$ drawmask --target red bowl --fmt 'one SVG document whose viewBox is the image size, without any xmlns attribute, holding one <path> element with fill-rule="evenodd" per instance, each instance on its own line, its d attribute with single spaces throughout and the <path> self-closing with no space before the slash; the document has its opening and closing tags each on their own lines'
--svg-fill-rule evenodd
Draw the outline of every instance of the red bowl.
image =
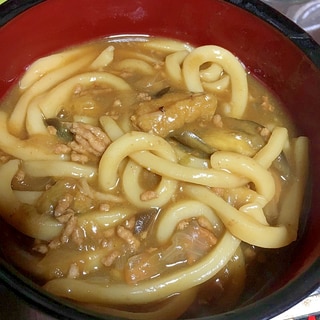
<svg viewBox="0 0 320 320">
<path fill-rule="evenodd" d="M 237 55 L 247 67 L 249 71 L 269 87 L 281 100 L 302 134 L 308 136 L 311 141 L 311 154 L 312 192 L 308 193 L 307 218 L 305 227 L 300 235 L 293 262 L 283 276 L 264 297 L 222 315 L 213 316 L 209 319 L 267 319 L 283 311 L 299 301 L 320 285 L 320 199 L 317 194 L 320 184 L 320 135 L 319 131 L 320 111 L 320 47 L 301 29 L 284 17 L 260 1 L 231 0 L 227 1 L 219 0 L 163 0 L 159 1 L 141 0 L 68 0 L 26 1 L 22 4 L 10 0 L 0 8 L 4 13 L 1 18 L 0 43 L 0 99 L 9 91 L 28 66 L 36 59 L 72 45 L 115 34 L 144 34 L 176 38 L 194 45 L 216 44 L 224 47 Z M 54 316 L 70 319 L 89 319 L 90 314 L 44 292 L 38 286 L 27 279 L 1 258 L 0 279 L 28 302 Z"/>
</svg>

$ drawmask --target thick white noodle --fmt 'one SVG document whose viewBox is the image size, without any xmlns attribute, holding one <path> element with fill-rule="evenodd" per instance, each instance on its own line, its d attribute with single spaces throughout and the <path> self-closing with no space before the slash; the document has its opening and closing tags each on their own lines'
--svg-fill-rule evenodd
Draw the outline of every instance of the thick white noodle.
<svg viewBox="0 0 320 320">
<path fill-rule="evenodd" d="M 123 135 L 112 143 L 106 150 L 102 156 L 99 165 L 99 184 L 102 189 L 106 191 L 115 187 L 118 179 L 118 169 L 122 160 L 138 151 L 145 150 L 151 150 L 157 154 L 158 154 L 166 159 L 170 159 L 170 162 L 177 162 L 175 152 L 167 141 L 160 137 L 140 132 L 133 131 Z"/>
<path fill-rule="evenodd" d="M 36 203 L 36 202 L 42 194 L 44 192 L 40 191 L 25 191 L 13 190 L 15 196 L 18 201 L 18 202 L 33 205 L 37 204 Z"/>
<path fill-rule="evenodd" d="M 109 254 L 113 250 L 108 247 L 101 247 L 94 250 L 79 250 L 75 255 L 72 248 L 63 248 L 59 250 L 51 250 L 37 263 L 36 267 L 37 271 L 43 278 L 50 279 L 54 277 L 58 269 L 59 273 L 67 276 L 71 265 L 76 265 L 79 267 L 79 271 L 84 274 L 88 274 L 94 272 L 105 269 L 105 267 L 102 262 L 102 259 Z M 89 223 L 86 227 L 90 227 Z"/>
<path fill-rule="evenodd" d="M 238 187 L 246 184 L 247 180 L 224 171 L 211 169 L 204 170 L 201 168 L 197 168 L 186 166 L 176 163 L 176 157 L 171 158 L 175 160 L 169 160 L 164 156 L 160 156 L 147 151 L 143 151 L 135 152 L 135 150 L 148 150 L 144 149 L 149 144 L 149 151 L 150 150 L 155 150 L 154 147 L 160 148 L 160 145 L 154 144 L 152 149 L 150 147 L 156 137 L 147 133 L 135 133 L 135 137 L 129 136 L 132 134 L 128 133 L 122 138 L 123 132 L 112 118 L 104 116 L 99 119 L 104 129 L 113 142 L 105 152 L 105 156 L 101 159 L 99 167 L 101 167 L 103 174 L 101 175 L 99 168 L 99 179 L 105 183 L 109 180 L 107 188 L 111 188 L 117 183 L 117 171 L 107 170 L 107 164 L 115 170 L 120 163 L 120 159 L 117 158 L 119 154 L 117 150 L 122 150 L 121 158 L 128 156 L 143 167 L 155 173 L 173 180 L 197 183 L 214 187 Z M 168 154 L 175 154 L 175 152 L 169 144 L 163 139 L 159 137 L 156 139 L 162 139 L 161 145 L 165 146 L 169 152 Z M 149 139 L 149 143 L 146 142 Z"/>
<path fill-rule="evenodd" d="M 262 166 L 265 168 L 269 168 L 274 160 L 279 156 L 288 140 L 288 131 L 286 128 L 282 127 L 275 127 L 273 131 L 272 132 L 267 144 L 255 154 L 254 159 L 256 161 Z"/>
<path fill-rule="evenodd" d="M 212 45 L 208 45 L 196 48 L 183 60 L 182 72 L 186 86 L 191 92 L 203 92 L 204 90 L 201 83 L 200 70 L 201 65 L 207 62 L 212 62 L 221 65 L 224 70 L 231 78 L 231 100 L 230 102 L 231 108 L 229 116 L 237 118 L 241 118 L 246 108 L 248 97 L 248 91 L 247 76 L 243 67 L 236 57 L 229 51 L 218 46 Z"/>
<path fill-rule="evenodd" d="M 277 248 L 285 246 L 289 244 L 296 239 L 296 232 L 292 232 L 287 225 L 270 226 L 262 224 L 250 216 L 238 210 L 229 204 L 224 200 L 206 187 L 194 185 L 185 185 L 184 190 L 189 196 L 210 206 L 222 221 L 227 229 L 235 236 L 247 243 L 265 248 Z"/>
<path fill-rule="evenodd" d="M 48 73 L 41 78 L 37 81 L 24 92 L 19 99 L 9 119 L 8 123 L 8 127 L 11 133 L 18 136 L 23 132 L 28 106 L 32 99 L 37 96 L 52 88 L 59 83 L 64 80 L 68 78 L 74 74 L 79 70 L 90 62 L 93 58 L 93 54 L 88 54 L 63 67 Z"/>
<path fill-rule="evenodd" d="M 75 91 L 78 86 L 84 87 L 96 85 L 117 90 L 131 91 L 131 87 L 126 81 L 119 77 L 106 72 L 87 72 L 72 77 L 62 82 L 47 93 L 36 107 L 38 110 L 37 125 L 34 125 L 35 112 L 33 111 L 29 116 L 28 112 L 26 118 L 28 133 L 31 135 L 47 132 L 46 127 L 43 121 L 39 121 L 40 118 L 51 118 L 56 117 L 59 111 L 61 111 L 62 106 Z M 40 125 L 40 124 L 42 124 L 42 129 Z"/>
<path fill-rule="evenodd" d="M 222 78 L 214 82 L 202 82 L 202 84 L 205 90 L 211 92 L 221 92 L 227 90 L 228 87 L 230 83 L 230 79 L 229 75 L 224 75 L 226 76 L 220 77 Z"/>
<path fill-rule="evenodd" d="M 23 167 L 24 171 L 31 176 L 36 177 L 47 177 L 45 176 L 62 177 L 85 178 L 90 179 L 96 177 L 97 173 L 97 169 L 94 167 L 86 165 L 83 165 L 79 163 L 71 161 L 61 161 L 47 160 L 43 161 L 39 160 L 34 160 L 32 161 L 23 161 Z"/>
<path fill-rule="evenodd" d="M 187 50 L 187 51 L 191 51 L 193 47 L 186 43 L 180 41 L 167 39 L 160 39 L 150 38 L 149 40 L 145 42 L 141 42 L 141 45 L 144 47 L 162 52 L 169 52 L 167 53 L 173 52 Z"/>
<path fill-rule="evenodd" d="M 124 132 L 119 126 L 115 120 L 109 116 L 101 116 L 99 120 L 101 125 L 103 129 L 107 134 L 109 138 L 113 141 L 117 139 L 123 135 L 124 133 Z"/>
<path fill-rule="evenodd" d="M 84 213 L 78 215 L 78 224 L 84 228 L 89 224 L 96 225 L 105 228 L 109 228 L 119 224 L 124 221 L 127 220 L 137 212 L 131 208 L 126 208 L 121 206 L 119 207 L 115 207 L 108 211 L 92 211 Z"/>
<path fill-rule="evenodd" d="M 155 66 L 156 65 L 160 64 L 162 61 L 161 59 L 154 56 L 155 55 L 150 55 L 146 53 L 139 52 L 135 50 L 128 50 L 128 48 L 125 49 L 117 48 L 116 52 L 118 60 L 124 59 L 125 58 L 129 58 L 138 59 L 149 63 L 150 64 Z"/>
<path fill-rule="evenodd" d="M 178 51 L 168 55 L 165 60 L 165 68 L 166 74 L 173 83 L 173 84 L 177 85 L 181 85 L 183 84 L 183 80 L 181 68 L 182 63 L 184 59 L 188 54 L 188 50 L 184 50 L 182 51 Z"/>
<path fill-rule="evenodd" d="M 114 55 L 114 46 L 109 46 L 103 50 L 99 55 L 91 64 L 89 68 L 95 70 L 100 70 L 106 67 L 113 61 Z"/>
<path fill-rule="evenodd" d="M 223 72 L 223 69 L 220 64 L 212 63 L 208 68 L 202 69 L 199 72 L 201 80 L 205 82 L 213 82 L 219 80 Z"/>
<path fill-rule="evenodd" d="M 219 65 L 215 63 L 212 63 L 208 68 L 200 70 L 200 76 L 202 85 L 205 91 L 214 92 L 218 92 L 227 90 L 230 83 L 230 76 L 226 74 L 227 75 L 223 75 L 223 68 Z"/>
<path fill-rule="evenodd" d="M 38 59 L 30 65 L 25 73 L 19 82 L 19 88 L 24 90 L 32 85 L 41 78 L 50 72 L 63 67 L 65 65 L 77 59 L 81 56 L 87 55 L 91 49 L 84 47 L 71 49 L 58 53 L 54 54 L 44 57 Z"/>
<path fill-rule="evenodd" d="M 278 222 L 289 225 L 295 233 L 298 229 L 299 223 L 299 219 L 301 215 L 301 211 L 303 207 L 303 202 L 307 184 L 309 176 L 309 170 L 308 166 L 309 160 L 309 147 L 308 138 L 302 136 L 297 138 L 293 139 L 291 149 L 292 154 L 294 162 L 295 171 L 296 175 L 290 181 L 290 186 L 284 196 L 283 200 L 281 204 L 280 213 L 278 218 Z"/>
<path fill-rule="evenodd" d="M 239 209 L 239 211 L 246 213 L 249 216 L 255 219 L 260 223 L 264 225 L 269 225 L 268 223 L 262 207 L 258 202 L 254 202 L 243 205 Z"/>
<path fill-rule="evenodd" d="M 117 70 L 121 70 L 123 72 L 130 72 L 143 75 L 150 75 L 154 74 L 156 70 L 148 63 L 142 60 L 136 59 L 131 59 L 127 58 L 129 59 L 124 59 L 118 62 L 114 63 L 113 67 Z"/>
<path fill-rule="evenodd" d="M 144 152 L 130 154 L 130 157 L 140 165 L 155 173 L 175 180 L 203 185 L 212 187 L 231 188 L 245 186 L 248 180 L 243 177 L 235 175 L 223 170 L 219 170 L 210 168 L 208 169 L 196 168 L 182 165 L 165 159 L 150 152 L 142 151 Z"/>
<path fill-rule="evenodd" d="M 122 182 L 123 190 L 128 200 L 135 205 L 140 208 L 144 208 L 157 207 L 166 204 L 171 198 L 177 187 L 177 182 L 173 179 L 169 179 L 162 177 L 159 184 L 154 192 L 154 196 L 149 199 L 142 200 L 141 195 L 146 191 L 151 191 L 149 190 L 145 190 L 140 186 L 139 179 L 140 174 L 142 170 L 142 167 L 138 165 L 133 161 L 129 160 L 126 165 L 122 175 Z M 124 133 L 115 120 L 110 117 L 106 116 L 102 116 L 100 119 L 100 123 L 111 140 L 113 141 L 124 135 Z M 173 157 L 173 153 L 172 151 L 167 159 L 176 161 L 176 157 Z M 136 151 L 135 156 L 139 158 Z M 166 144 L 167 148 L 170 146 Z M 143 157 L 143 153 L 140 157 Z"/>
<path fill-rule="evenodd" d="M 273 177 L 271 173 L 252 158 L 247 156 L 242 155 L 237 153 L 224 151 L 217 151 L 211 155 L 210 160 L 211 165 L 213 169 L 220 170 L 226 170 L 236 175 L 244 177 L 253 182 L 255 185 L 257 192 L 261 195 L 268 201 L 272 199 L 275 193 L 275 185 Z"/>
<path fill-rule="evenodd" d="M 35 134 L 49 134 L 49 133 L 45 124 L 44 120 L 45 118 L 40 108 L 40 105 L 43 104 L 46 94 L 41 94 L 41 95 L 34 97 L 28 106 L 26 115 L 25 128 L 29 136 Z"/>
</svg>

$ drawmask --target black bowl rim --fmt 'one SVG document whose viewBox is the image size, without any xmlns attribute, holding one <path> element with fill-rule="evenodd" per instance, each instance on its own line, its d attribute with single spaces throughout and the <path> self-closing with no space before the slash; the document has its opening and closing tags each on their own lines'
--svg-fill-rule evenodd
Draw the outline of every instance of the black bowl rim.
<svg viewBox="0 0 320 320">
<path fill-rule="evenodd" d="M 299 302 L 310 294 L 320 286 L 320 256 L 303 273 L 275 292 L 253 303 L 226 313 L 200 318 L 203 320 L 237 320 L 243 318 L 249 320 L 266 320 L 275 316 L 288 309 Z M 71 303 L 62 303 L 60 299 L 41 291 L 38 286 L 29 279 L 19 273 L 19 272 L 0 257 L 0 281 L 18 296 L 22 298 L 25 302 L 43 312 L 59 319 L 82 320 L 86 320 L 93 319 L 94 314 L 87 312 L 76 307 Z M 247 11 L 266 22 L 283 34 L 301 50 L 305 53 L 317 68 L 320 69 L 320 45 L 306 32 L 286 17 L 271 7 L 259 0 L 219 0 L 227 2 Z M 0 6 L 0 27 L 4 25 L 13 19 L 22 12 L 46 0 L 26 0 L 22 2 L 18 0 L 9 0 Z M 114 317 L 108 317 L 104 316 L 103 319 L 115 319 Z M 102 319 L 98 314 L 97 319 Z"/>
</svg>

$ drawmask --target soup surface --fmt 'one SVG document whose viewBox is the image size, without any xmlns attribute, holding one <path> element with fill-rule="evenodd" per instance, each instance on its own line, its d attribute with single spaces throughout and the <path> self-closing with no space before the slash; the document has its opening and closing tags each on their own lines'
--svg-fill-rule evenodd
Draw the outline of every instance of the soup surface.
<svg viewBox="0 0 320 320">
<path fill-rule="evenodd" d="M 172 319 L 217 313 L 229 310 L 263 287 L 285 267 L 290 246 L 296 239 L 307 174 L 308 139 L 299 137 L 276 98 L 262 85 L 250 76 L 237 58 L 224 48 L 212 45 L 195 48 L 189 44 L 164 38 L 117 36 L 93 42 L 39 59 L 30 66 L 18 84 L 2 103 L 0 114 L 0 207 L 5 231 L 1 236 L 1 249 L 8 260 L 50 292 L 102 312 L 133 319 Z"/>
</svg>

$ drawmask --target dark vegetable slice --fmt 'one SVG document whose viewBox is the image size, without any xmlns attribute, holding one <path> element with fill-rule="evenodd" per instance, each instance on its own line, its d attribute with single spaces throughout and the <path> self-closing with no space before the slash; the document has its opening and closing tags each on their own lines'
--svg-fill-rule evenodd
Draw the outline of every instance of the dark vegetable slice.
<svg viewBox="0 0 320 320">
<path fill-rule="evenodd" d="M 57 131 L 57 133 L 56 133 L 58 137 L 66 142 L 72 141 L 74 137 L 73 133 L 69 130 L 68 126 L 59 119 L 57 118 L 47 118 L 49 119 L 45 119 L 45 124 L 48 126 L 53 126 Z"/>
</svg>

